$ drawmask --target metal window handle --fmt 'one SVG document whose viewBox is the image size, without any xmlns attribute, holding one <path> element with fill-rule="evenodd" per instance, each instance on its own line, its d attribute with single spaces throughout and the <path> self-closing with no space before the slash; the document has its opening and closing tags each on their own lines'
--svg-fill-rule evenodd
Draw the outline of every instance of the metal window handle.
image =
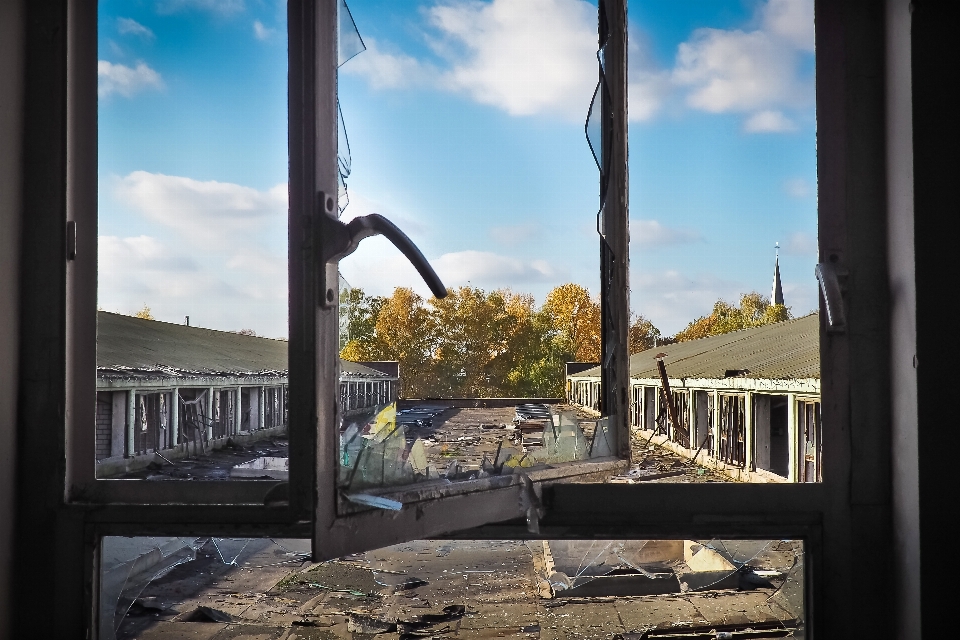
<svg viewBox="0 0 960 640">
<path fill-rule="evenodd" d="M 814 270 L 824 302 L 826 314 L 826 328 L 829 333 L 843 333 L 846 329 L 846 320 L 840 280 L 846 274 L 840 272 L 833 263 L 818 263 Z"/>
<path fill-rule="evenodd" d="M 335 262 L 353 253 L 364 238 L 378 235 L 382 235 L 392 242 L 415 267 L 436 298 L 444 298 L 447 294 L 446 288 L 433 268 L 413 241 L 395 225 L 382 215 L 375 213 L 355 218 L 346 224 L 331 215 L 333 200 L 321 193 L 319 200 L 318 225 L 321 236 L 322 265 Z"/>
</svg>

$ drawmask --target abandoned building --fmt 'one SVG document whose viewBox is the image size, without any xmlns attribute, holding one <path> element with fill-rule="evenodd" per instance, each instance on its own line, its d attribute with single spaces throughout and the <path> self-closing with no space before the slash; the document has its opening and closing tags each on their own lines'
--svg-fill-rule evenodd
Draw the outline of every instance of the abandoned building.
<svg viewBox="0 0 960 640">
<path fill-rule="evenodd" d="M 149 464 L 155 451 L 174 451 L 222 444 L 230 437 L 264 435 L 285 431 L 288 418 L 288 345 L 286 341 L 149 320 L 100 311 L 98 315 L 97 330 L 96 455 L 98 462 L 127 469 L 138 464 Z M 397 398 L 399 371 L 396 363 L 384 362 L 372 363 L 386 372 L 360 364 L 341 360 L 339 390 L 345 415 L 370 407 L 392 402 Z"/>
<path fill-rule="evenodd" d="M 822 445 L 820 400 L 819 315 L 813 314 L 797 319 L 649 349 L 630 357 L 630 425 L 646 439 L 738 480 L 768 482 L 820 482 Z M 567 376 L 567 395 L 570 402 L 599 412 L 600 370 L 595 368 Z M 666 388 L 658 366 L 661 360 L 667 375 Z M 669 389 L 671 408 L 666 401 L 664 390 Z"/>
<path fill-rule="evenodd" d="M 0 0 L 0 578 L 0 637 L 96 638 L 102 539 L 112 536 L 208 536 L 309 539 L 315 558 L 332 557 L 331 549 L 370 550 L 406 540 L 435 537 L 633 539 L 758 538 L 804 540 L 809 638 L 936 637 L 955 623 L 945 534 L 952 532 L 957 476 L 949 445 L 954 405 L 946 400 L 956 372 L 956 341 L 949 340 L 946 286 L 956 278 L 956 177 L 960 172 L 960 127 L 948 87 L 960 85 L 960 66 L 956 62 L 956 3 L 939 0 L 815 0 L 818 254 L 821 293 L 818 343 L 824 456 L 821 483 L 722 483 L 675 485 L 556 484 L 546 488 L 526 512 L 540 515 L 535 532 L 518 511 L 517 486 L 495 483 L 462 495 L 420 494 L 414 507 L 392 512 L 338 512 L 332 495 L 336 470 L 330 428 L 339 394 L 335 271 L 340 244 L 323 253 L 320 241 L 334 236 L 336 182 L 336 1 L 288 0 L 289 71 L 289 419 L 290 482 L 116 482 L 95 478 L 97 230 L 97 3 L 77 0 Z M 624 0 L 599 0 L 604 35 L 602 114 L 604 191 L 600 255 L 605 352 L 621 369 L 605 371 L 603 394 L 619 429 L 627 426 L 630 386 L 625 359 L 627 322 L 628 212 L 627 172 L 627 14 Z"/>
</svg>

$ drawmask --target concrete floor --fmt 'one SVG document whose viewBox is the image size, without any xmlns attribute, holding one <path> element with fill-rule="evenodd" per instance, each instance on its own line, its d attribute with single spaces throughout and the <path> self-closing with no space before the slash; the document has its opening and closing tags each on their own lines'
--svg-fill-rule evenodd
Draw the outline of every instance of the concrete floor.
<svg viewBox="0 0 960 640">
<path fill-rule="evenodd" d="M 237 638 L 264 640 L 392 638 L 405 637 L 470 638 L 611 639 L 617 634 L 657 629 L 681 630 L 693 626 L 759 623 L 787 624 L 797 616 L 789 599 L 772 587 L 745 591 L 725 590 L 658 596 L 563 599 L 544 597 L 538 567 L 542 566 L 542 543 L 517 541 L 416 541 L 320 564 L 304 562 L 294 554 L 304 542 L 257 540 L 248 542 L 232 541 L 232 551 L 221 550 L 228 560 L 245 543 L 236 565 L 225 565 L 212 542 L 201 548 L 197 560 L 180 565 L 145 588 L 120 627 L 118 638 L 222 640 Z M 799 547 L 797 543 L 773 542 L 751 564 L 782 568 Z M 207 607 L 223 621 L 185 621 L 198 616 L 198 607 Z M 411 623 L 407 631 L 418 635 L 403 635 L 397 631 L 397 621 Z M 423 614 L 442 614 L 431 624 L 422 624 Z M 444 610 L 454 613 L 442 620 Z"/>
</svg>

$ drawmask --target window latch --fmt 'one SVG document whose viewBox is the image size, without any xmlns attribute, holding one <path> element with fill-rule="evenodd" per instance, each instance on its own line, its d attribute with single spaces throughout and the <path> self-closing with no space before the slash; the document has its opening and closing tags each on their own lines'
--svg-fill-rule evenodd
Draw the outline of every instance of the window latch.
<svg viewBox="0 0 960 640">
<path fill-rule="evenodd" d="M 832 263 L 818 263 L 814 270 L 824 302 L 826 317 L 826 329 L 828 333 L 844 333 L 846 329 L 845 309 L 842 297 L 841 280 L 845 280 L 846 272 L 840 270 Z"/>
<path fill-rule="evenodd" d="M 381 235 L 391 241 L 415 267 L 436 298 L 444 298 L 447 294 L 446 288 L 433 268 L 419 249 L 407 235 L 385 217 L 375 213 L 355 218 L 348 223 L 344 223 L 334 216 L 335 200 L 321 191 L 318 200 L 317 222 L 315 229 L 319 236 L 317 244 L 320 248 L 321 265 L 334 263 L 354 252 L 364 238 Z"/>
</svg>

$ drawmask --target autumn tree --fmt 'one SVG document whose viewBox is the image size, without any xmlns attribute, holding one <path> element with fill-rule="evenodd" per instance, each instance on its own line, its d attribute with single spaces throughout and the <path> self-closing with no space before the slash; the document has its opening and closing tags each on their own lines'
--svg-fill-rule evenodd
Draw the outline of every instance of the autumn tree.
<svg viewBox="0 0 960 640">
<path fill-rule="evenodd" d="M 715 302 L 711 315 L 698 318 L 673 337 L 678 342 L 696 339 L 787 320 L 791 318 L 790 309 L 781 304 L 771 304 L 768 298 L 757 292 L 752 292 L 741 295 L 739 307 L 721 300 Z"/>
<path fill-rule="evenodd" d="M 592 298 L 586 288 L 578 284 L 568 283 L 555 288 L 549 292 L 542 309 L 548 316 L 554 329 L 560 332 L 561 339 L 568 340 L 569 350 L 574 360 L 584 362 L 599 361 L 601 348 L 600 328 L 601 324 L 599 301 Z"/>
<path fill-rule="evenodd" d="M 155 320 L 155 318 L 152 314 L 150 307 L 145 303 L 144 303 L 143 307 L 134 314 L 134 317 L 147 320 Z"/>
<path fill-rule="evenodd" d="M 375 327 L 375 338 L 363 360 L 397 360 L 400 364 L 400 383 L 405 397 L 424 397 L 432 395 L 430 383 L 435 377 L 433 370 L 433 353 L 435 349 L 435 320 L 424 304 L 423 298 L 408 288 L 397 287 L 392 296 L 385 300 L 377 315 Z"/>
<path fill-rule="evenodd" d="M 344 290 L 341 295 L 343 345 L 340 357 L 351 361 L 396 360 L 400 362 L 402 394 L 407 397 L 560 397 L 564 391 L 564 362 L 577 359 L 595 360 L 599 358 L 599 306 L 586 289 L 577 285 L 565 285 L 553 290 L 541 309 L 537 309 L 533 296 L 505 290 L 488 292 L 472 287 L 452 289 L 445 298 L 425 301 L 408 289 L 399 288 L 388 298 L 366 296 L 361 289 Z"/>
</svg>

